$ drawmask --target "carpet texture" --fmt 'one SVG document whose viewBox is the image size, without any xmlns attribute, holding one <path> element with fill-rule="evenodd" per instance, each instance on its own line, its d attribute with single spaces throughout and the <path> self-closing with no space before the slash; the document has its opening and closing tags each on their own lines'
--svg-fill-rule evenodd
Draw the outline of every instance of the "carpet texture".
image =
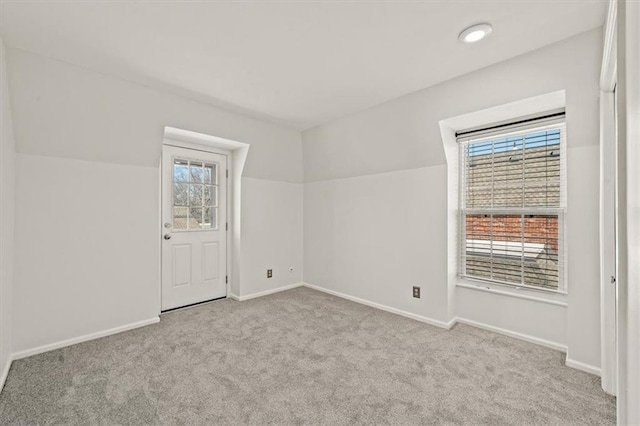
<svg viewBox="0 0 640 426">
<path fill-rule="evenodd" d="M 158 324 L 15 361 L 0 397 L 0 424 L 312 424 L 451 424 L 578 425 L 615 423 L 615 399 L 602 392 L 598 377 L 565 367 L 563 353 L 461 324 L 448 331 L 305 288 L 300 288 L 244 302 L 224 300 L 163 315 Z"/>
</svg>

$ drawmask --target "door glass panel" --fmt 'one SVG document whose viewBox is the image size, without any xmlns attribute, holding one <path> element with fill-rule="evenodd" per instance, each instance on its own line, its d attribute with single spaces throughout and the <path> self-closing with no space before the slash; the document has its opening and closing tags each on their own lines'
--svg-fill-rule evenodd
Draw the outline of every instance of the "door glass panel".
<svg viewBox="0 0 640 426">
<path fill-rule="evenodd" d="M 204 205 L 207 206 L 217 206 L 217 186 L 210 185 L 206 185 L 204 189 Z"/>
<path fill-rule="evenodd" d="M 173 206 L 173 213 L 174 223 L 173 228 L 175 229 L 184 230 L 188 229 L 188 207 L 181 207 Z"/>
<path fill-rule="evenodd" d="M 174 159 L 173 166 L 173 230 L 199 230 L 203 229 L 214 230 L 218 228 L 217 214 L 218 198 L 218 168 L 217 164 L 181 159 Z"/>
<path fill-rule="evenodd" d="M 203 185 L 197 184 L 192 184 L 190 187 L 190 206 L 203 206 Z"/>
<path fill-rule="evenodd" d="M 205 207 L 204 210 L 204 217 L 203 228 L 208 229 L 216 229 L 217 227 L 217 208 L 213 207 Z"/>
<path fill-rule="evenodd" d="M 189 224 L 189 229 L 201 229 L 202 227 L 201 225 L 203 221 L 202 215 L 203 213 L 203 208 L 201 207 L 189 207 L 189 213 L 190 217 Z"/>
<path fill-rule="evenodd" d="M 189 168 L 187 160 L 176 159 L 174 162 L 174 182 L 189 182 L 189 175 L 188 170 Z"/>
<path fill-rule="evenodd" d="M 173 201 L 174 206 L 189 206 L 189 184 L 174 183 L 174 203 Z"/>
<path fill-rule="evenodd" d="M 204 165 L 203 176 L 203 183 L 208 184 L 217 184 L 217 165 L 215 164 L 206 164 Z"/>
<path fill-rule="evenodd" d="M 190 168 L 191 182 L 198 183 L 202 183 L 203 181 L 203 170 L 202 163 L 200 162 L 195 162 L 191 161 L 190 164 Z"/>
</svg>

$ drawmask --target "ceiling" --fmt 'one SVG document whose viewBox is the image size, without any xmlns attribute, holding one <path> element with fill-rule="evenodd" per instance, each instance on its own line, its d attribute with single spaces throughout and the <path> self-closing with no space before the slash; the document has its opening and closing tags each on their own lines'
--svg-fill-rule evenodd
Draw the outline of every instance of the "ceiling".
<svg viewBox="0 0 640 426">
<path fill-rule="evenodd" d="M 146 2 L 15 2 L 2 0 L 1 30 L 5 45 L 65 61 L 301 130 L 318 125 L 600 26 L 605 22 L 607 0 L 413 1 L 340 1 Z M 490 22 L 494 28 L 493 35 L 475 46 L 458 43 L 457 36 L 463 28 L 478 22 Z"/>
</svg>

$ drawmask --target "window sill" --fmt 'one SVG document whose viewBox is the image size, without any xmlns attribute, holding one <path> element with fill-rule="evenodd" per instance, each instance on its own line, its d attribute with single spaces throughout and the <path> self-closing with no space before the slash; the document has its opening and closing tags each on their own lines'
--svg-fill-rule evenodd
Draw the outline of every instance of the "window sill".
<svg viewBox="0 0 640 426">
<path fill-rule="evenodd" d="M 536 291 L 521 287 L 517 288 L 508 288 L 503 286 L 499 286 L 483 282 L 469 280 L 457 279 L 456 287 L 464 288 L 484 292 L 522 299 L 559 306 L 564 307 L 568 307 L 568 298 L 567 294 L 557 293 L 546 293 L 542 294 Z"/>
</svg>

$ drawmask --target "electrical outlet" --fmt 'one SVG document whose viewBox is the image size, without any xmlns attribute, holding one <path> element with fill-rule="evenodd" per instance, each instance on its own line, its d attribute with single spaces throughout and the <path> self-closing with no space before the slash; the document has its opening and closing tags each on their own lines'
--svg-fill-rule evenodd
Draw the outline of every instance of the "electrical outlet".
<svg viewBox="0 0 640 426">
<path fill-rule="evenodd" d="M 273 274 L 273 270 L 272 269 L 268 269 L 267 272 L 267 278 L 272 278 Z"/>
<path fill-rule="evenodd" d="M 416 286 L 413 286 L 413 297 L 416 298 L 420 298 L 420 287 Z"/>
</svg>

